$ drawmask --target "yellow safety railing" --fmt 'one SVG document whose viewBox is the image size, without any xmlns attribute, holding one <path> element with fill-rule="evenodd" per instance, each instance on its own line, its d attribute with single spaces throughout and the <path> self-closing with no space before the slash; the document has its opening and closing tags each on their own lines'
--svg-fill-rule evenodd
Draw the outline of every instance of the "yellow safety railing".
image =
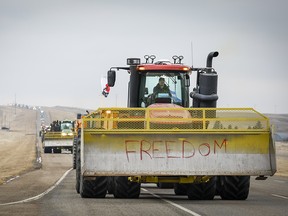
<svg viewBox="0 0 288 216">
<path fill-rule="evenodd" d="M 209 131 L 214 132 L 259 132 L 270 131 L 270 126 L 269 119 L 265 116 L 251 108 L 164 108 L 101 108 L 96 111 L 82 118 L 84 131 L 89 131 L 105 133 L 106 132 L 152 132 L 150 131 L 159 132 L 205 132 Z"/>
</svg>

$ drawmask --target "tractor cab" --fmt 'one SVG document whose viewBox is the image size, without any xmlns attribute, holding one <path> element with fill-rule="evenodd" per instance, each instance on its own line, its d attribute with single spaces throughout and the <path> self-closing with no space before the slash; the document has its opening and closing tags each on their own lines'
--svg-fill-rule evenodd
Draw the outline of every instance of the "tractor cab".
<svg viewBox="0 0 288 216">
<path fill-rule="evenodd" d="M 139 87 L 139 102 L 141 105 L 141 107 L 147 107 L 152 104 L 159 103 L 169 103 L 176 104 L 183 107 L 189 107 L 189 102 L 188 98 L 189 94 L 189 75 L 186 76 L 187 72 L 183 73 L 183 71 L 179 71 L 175 70 L 176 71 L 163 70 L 163 67 L 156 71 L 151 70 L 147 71 L 141 71 L 141 81 Z"/>
<path fill-rule="evenodd" d="M 183 57 L 173 56 L 174 62 L 173 64 L 168 60 L 160 60 L 154 63 L 155 56 L 145 56 L 146 63 L 140 63 L 140 59 L 132 58 L 126 60 L 129 67 L 116 67 L 117 70 L 122 69 L 127 70 L 130 74 L 130 80 L 128 86 L 128 107 L 147 107 L 153 104 L 162 103 L 176 104 L 182 107 L 189 107 L 189 97 L 190 75 L 192 71 L 192 68 L 181 63 Z M 108 72 L 108 85 L 112 87 L 114 85 L 116 74 L 112 67 Z"/>
<path fill-rule="evenodd" d="M 183 107 L 190 107 L 189 100 L 190 96 L 193 100 L 192 107 L 196 108 L 205 107 L 216 107 L 216 103 L 218 99 L 217 88 L 218 77 L 217 73 L 212 67 L 212 59 L 218 56 L 218 52 L 210 52 L 207 58 L 206 68 L 196 68 L 184 65 L 182 62 L 183 56 L 173 56 L 173 63 L 168 60 L 160 60 L 154 63 L 155 55 L 147 56 L 149 55 L 144 56 L 146 62 L 142 64 L 139 58 L 127 58 L 127 65 L 130 67 L 111 67 L 107 74 L 108 87 L 113 87 L 116 79 L 116 70 L 126 70 L 130 75 L 130 80 L 128 84 L 128 100 L 127 107 L 147 107 L 153 104 L 164 103 L 172 104 Z M 193 89 L 193 91 L 189 93 L 191 71 L 197 71 L 196 85 Z"/>
</svg>

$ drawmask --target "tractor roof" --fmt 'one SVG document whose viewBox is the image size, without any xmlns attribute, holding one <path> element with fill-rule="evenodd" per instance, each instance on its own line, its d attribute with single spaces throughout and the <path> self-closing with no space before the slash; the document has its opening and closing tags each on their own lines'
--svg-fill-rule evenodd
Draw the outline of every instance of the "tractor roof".
<svg viewBox="0 0 288 216">
<path fill-rule="evenodd" d="M 159 71 L 174 71 L 191 72 L 192 70 L 193 69 L 189 66 L 184 65 L 180 64 L 174 64 L 160 63 L 156 62 L 155 64 L 142 64 L 137 66 L 137 70 L 140 71 L 154 71 L 152 70 Z"/>
</svg>

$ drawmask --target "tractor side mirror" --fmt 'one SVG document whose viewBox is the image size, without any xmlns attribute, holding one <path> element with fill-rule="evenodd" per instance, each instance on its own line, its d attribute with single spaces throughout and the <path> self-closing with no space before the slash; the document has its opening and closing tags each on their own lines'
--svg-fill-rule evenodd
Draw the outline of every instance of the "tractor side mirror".
<svg viewBox="0 0 288 216">
<path fill-rule="evenodd" d="M 145 95 L 149 94 L 148 88 L 146 87 L 145 86 L 145 90 L 144 94 L 147 94 Z"/>
<path fill-rule="evenodd" d="M 116 72 L 113 70 L 109 70 L 107 73 L 108 86 L 111 87 L 113 87 L 115 83 L 116 77 Z"/>
</svg>

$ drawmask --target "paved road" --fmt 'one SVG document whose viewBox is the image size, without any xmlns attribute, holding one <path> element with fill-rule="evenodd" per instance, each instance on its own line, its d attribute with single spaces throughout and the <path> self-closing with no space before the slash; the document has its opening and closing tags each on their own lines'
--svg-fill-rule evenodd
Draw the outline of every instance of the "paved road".
<svg viewBox="0 0 288 216">
<path fill-rule="evenodd" d="M 266 181 L 259 181 L 251 180 L 250 194 L 246 201 L 225 201 L 217 197 L 212 201 L 196 201 L 188 200 L 186 196 L 176 196 L 172 189 L 158 189 L 155 184 L 143 184 L 140 197 L 139 199 L 116 199 L 111 195 L 107 195 L 106 199 L 83 199 L 75 192 L 75 170 L 71 170 L 59 185 L 41 198 L 33 200 L 28 202 L 9 205 L 3 205 L 4 203 L 24 200 L 30 197 L 34 197 L 39 193 L 46 191 L 52 185 L 72 166 L 72 154 L 42 154 L 43 158 L 43 165 L 42 169 L 27 174 L 15 180 L 8 184 L 0 186 L 0 215 L 30 215 L 52 215 L 64 215 L 149 215 L 167 216 L 172 215 L 251 215 L 256 216 L 275 215 L 279 216 L 288 214 L 288 177 L 269 177 Z"/>
<path fill-rule="evenodd" d="M 249 198 L 245 201 L 224 201 L 217 197 L 212 201 L 192 201 L 187 199 L 186 196 L 176 196 L 172 189 L 159 189 L 153 184 L 143 185 L 139 199 L 115 199 L 112 195 L 108 195 L 105 199 L 82 199 L 75 191 L 74 187 L 75 171 L 73 170 L 67 176 L 61 184 L 52 192 L 47 195 L 42 199 L 34 202 L 39 207 L 40 215 L 130 215 L 156 215 L 160 216 L 175 215 L 252 215 L 256 216 L 271 215 L 287 215 L 288 207 L 288 178 L 273 177 L 261 182 L 253 180 L 251 183 L 251 188 Z"/>
<path fill-rule="evenodd" d="M 7 206 L 0 206 L 1 215 L 6 212 L 1 210 L 1 208 L 7 208 L 7 215 L 15 215 L 21 213 L 21 215 L 72 215 L 156 215 L 160 216 L 179 215 L 248 215 L 258 216 L 273 215 L 281 216 L 287 215 L 288 207 L 288 178 L 278 177 L 272 177 L 265 181 L 258 181 L 252 180 L 251 185 L 249 198 L 245 201 L 222 201 L 217 195 L 213 201 L 196 201 L 188 200 L 186 196 L 176 196 L 172 189 L 158 189 L 155 184 L 147 184 L 142 186 L 140 199 L 116 199 L 111 195 L 107 195 L 106 199 L 83 199 L 76 192 L 74 188 L 75 182 L 75 170 L 71 170 L 60 184 L 53 190 L 40 199 L 23 204 L 18 204 Z"/>
</svg>

